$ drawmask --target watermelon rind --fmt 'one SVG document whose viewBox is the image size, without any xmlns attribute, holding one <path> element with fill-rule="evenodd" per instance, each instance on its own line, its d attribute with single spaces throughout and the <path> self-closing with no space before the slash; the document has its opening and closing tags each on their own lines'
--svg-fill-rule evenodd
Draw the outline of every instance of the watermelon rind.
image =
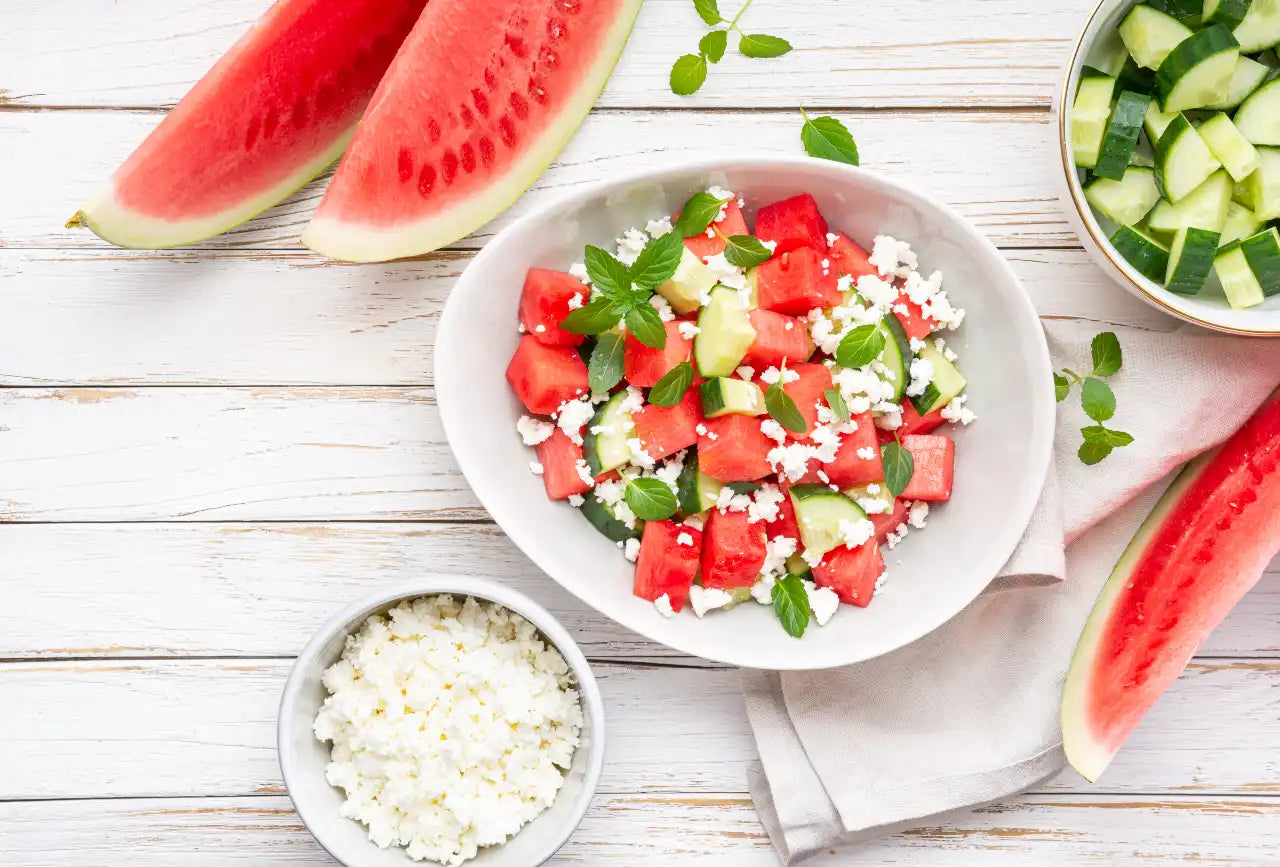
<svg viewBox="0 0 1280 867">
<path fill-rule="evenodd" d="M 1157 533 L 1170 513 L 1175 509 L 1218 451 L 1213 450 L 1188 463 L 1162 496 L 1116 564 L 1084 628 L 1073 658 L 1064 689 L 1061 716 L 1064 750 L 1069 764 L 1088 781 L 1095 782 L 1110 764 L 1120 745 L 1103 743 L 1095 734 L 1100 728 L 1089 716 L 1089 697 L 1102 638 L 1120 596 L 1152 537 Z"/>
<path fill-rule="evenodd" d="M 564 102 L 556 118 L 503 175 L 494 179 L 487 187 L 454 206 L 421 219 L 402 223 L 392 227 L 377 227 L 324 215 L 324 202 L 300 238 L 303 244 L 319 254 L 342 261 L 360 263 L 384 261 L 418 255 L 438 249 L 467 236 L 506 210 L 541 176 L 584 120 L 605 86 L 624 48 L 642 4 L 642 0 L 626 0 L 610 30 L 600 37 L 597 59 L 584 76 L 574 96 Z"/>
</svg>

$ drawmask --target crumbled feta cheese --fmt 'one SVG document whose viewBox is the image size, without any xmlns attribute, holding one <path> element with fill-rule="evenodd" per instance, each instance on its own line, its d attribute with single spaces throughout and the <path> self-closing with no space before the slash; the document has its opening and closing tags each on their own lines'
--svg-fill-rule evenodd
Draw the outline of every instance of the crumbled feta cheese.
<svg viewBox="0 0 1280 867">
<path fill-rule="evenodd" d="M 691 340 L 701 333 L 700 328 L 695 323 L 688 321 L 681 321 L 678 325 L 678 330 L 682 337 Z"/>
<path fill-rule="evenodd" d="M 824 484 L 830 484 L 830 479 L 827 473 L 823 470 L 819 469 L 816 474 L 820 481 Z"/>
<path fill-rule="evenodd" d="M 785 385 L 796 381 L 800 378 L 799 373 L 791 369 L 780 370 L 778 367 L 771 366 L 763 371 L 760 377 L 762 381 L 770 385 L 776 384 L 780 382 Z"/>
<path fill-rule="evenodd" d="M 579 445 L 583 444 L 582 429 L 594 416 L 594 408 L 589 398 L 567 401 L 559 406 L 556 414 L 557 425 L 574 443 Z"/>
<path fill-rule="evenodd" d="M 908 396 L 915 397 L 923 395 L 933 379 L 934 369 L 932 362 L 924 358 L 914 358 L 911 362 L 909 370 L 910 380 L 905 392 Z"/>
<path fill-rule="evenodd" d="M 662 322 L 669 322 L 675 320 L 676 316 L 675 313 L 667 299 L 661 295 L 655 293 L 649 297 L 649 304 L 656 309 Z"/>
<path fill-rule="evenodd" d="M 691 515 L 686 517 L 682 523 L 685 526 L 701 531 L 703 528 L 706 520 L 700 515 Z"/>
<path fill-rule="evenodd" d="M 876 456 L 876 449 L 871 446 L 865 446 L 857 449 L 856 454 L 857 457 L 863 460 L 873 460 Z"/>
<path fill-rule="evenodd" d="M 585 293 L 579 293 L 571 296 L 566 304 L 571 311 L 582 307 L 585 301 L 586 297 Z"/>
<path fill-rule="evenodd" d="M 539 461 L 534 460 L 529 463 L 530 471 L 535 475 L 542 475 L 544 471 L 544 467 Z"/>
<path fill-rule="evenodd" d="M 772 240 L 761 240 L 761 245 L 768 250 L 771 254 L 775 252 L 779 242 Z"/>
<path fill-rule="evenodd" d="M 575 469 L 580 480 L 586 485 L 595 487 L 595 480 L 590 471 L 585 459 L 578 459 L 575 463 Z"/>
<path fill-rule="evenodd" d="M 662 594 L 654 603 L 655 607 L 662 616 L 668 618 L 674 617 L 676 613 L 673 608 L 668 594 Z"/>
<path fill-rule="evenodd" d="M 521 435 L 523 443 L 527 446 L 536 446 L 551 436 L 555 429 L 554 424 L 523 414 L 516 424 L 517 432 Z"/>
<path fill-rule="evenodd" d="M 527 333 L 527 329 L 523 322 L 519 322 L 518 325 L 518 333 L 523 334 Z"/>
<path fill-rule="evenodd" d="M 636 529 L 637 523 L 637 519 L 634 513 L 626 502 L 617 502 L 612 508 L 616 519 L 622 523 L 629 529 Z"/>
<path fill-rule="evenodd" d="M 579 494 L 573 494 L 568 497 L 568 502 L 572 507 L 579 508 L 583 505 L 585 501 L 583 496 Z"/>
<path fill-rule="evenodd" d="M 889 550 L 895 548 L 907 535 L 909 531 L 908 527 L 906 523 L 902 523 L 887 535 L 885 541 Z"/>
<path fill-rule="evenodd" d="M 648 236 L 642 231 L 637 228 L 632 228 L 625 231 L 622 237 L 617 239 L 617 258 L 624 264 L 629 266 L 633 264 L 648 241 Z"/>
<path fill-rule="evenodd" d="M 692 546 L 694 544 L 692 535 L 688 533 L 680 533 L 677 537 L 677 545 Z"/>
<path fill-rule="evenodd" d="M 535 333 L 541 334 L 546 332 L 546 326 L 542 324 L 538 324 L 534 329 Z"/>
<path fill-rule="evenodd" d="M 909 345 L 910 349 L 913 354 L 918 354 L 924 347 L 926 345 L 924 341 L 918 338 L 912 337 L 909 340 Z"/>
<path fill-rule="evenodd" d="M 745 365 L 742 365 L 737 368 L 735 372 L 741 379 L 748 381 L 753 379 L 755 371 L 753 367 Z"/>
<path fill-rule="evenodd" d="M 949 330 L 956 330 L 963 322 L 966 311 L 952 307 L 944 290 L 934 295 L 922 307 L 922 312 L 925 317 L 934 320 L 940 325 L 945 327 Z"/>
<path fill-rule="evenodd" d="M 794 326 L 794 322 L 789 319 L 784 322 L 784 330 L 788 331 L 793 330 Z"/>
<path fill-rule="evenodd" d="M 705 588 L 697 584 L 690 586 L 689 601 L 696 615 L 701 618 L 710 611 L 728 606 L 733 603 L 733 596 L 724 590 L 713 588 Z"/>
<path fill-rule="evenodd" d="M 913 527 L 917 529 L 922 529 L 926 526 L 926 521 L 930 508 L 927 502 L 919 501 L 913 502 L 908 512 L 908 523 Z"/>
<path fill-rule="evenodd" d="M 955 362 L 958 358 L 956 353 L 948 347 L 944 338 L 939 337 L 934 340 L 934 348 L 940 353 L 949 361 Z"/>
<path fill-rule="evenodd" d="M 708 239 L 712 239 L 716 238 L 716 231 L 714 226 L 708 226 L 705 232 L 705 235 Z M 718 217 L 714 222 L 718 222 L 722 218 Z M 704 256 L 704 262 L 707 260 Z"/>
<path fill-rule="evenodd" d="M 885 407 L 881 414 L 874 417 L 874 423 L 877 428 L 884 430 L 891 431 L 896 430 L 902 426 L 903 422 L 901 412 L 901 407 L 890 404 L 891 405 L 878 404 L 877 408 Z"/>
<path fill-rule="evenodd" d="M 871 521 L 864 519 L 859 519 L 852 521 L 841 519 L 838 525 L 838 531 L 843 542 L 850 549 L 856 548 L 875 536 L 875 528 Z"/>
<path fill-rule="evenodd" d="M 828 247 L 833 247 L 838 239 L 838 234 L 828 232 L 826 235 L 826 242 Z"/>
<path fill-rule="evenodd" d="M 568 273 L 581 282 L 585 284 L 590 284 L 590 279 L 584 263 L 575 263 L 570 266 Z"/>
<path fill-rule="evenodd" d="M 626 396 L 620 404 L 620 410 L 629 420 L 632 413 L 642 408 L 644 404 L 644 395 L 639 389 L 633 386 L 629 386 L 626 392 Z"/>
<path fill-rule="evenodd" d="M 824 271 L 830 267 L 830 260 L 826 258 L 822 259 L 820 264 Z"/>
<path fill-rule="evenodd" d="M 640 549 L 640 540 L 634 537 L 626 539 L 624 546 L 624 556 L 627 561 L 635 563 L 638 558 Z"/>
<path fill-rule="evenodd" d="M 892 237 L 885 235 L 877 235 L 874 239 L 872 251 L 868 262 L 883 276 L 891 277 L 896 276 L 896 272 L 899 265 L 898 242 Z"/>
<path fill-rule="evenodd" d="M 898 290 L 892 283 L 882 280 L 874 275 L 861 275 L 857 280 L 856 285 L 858 294 L 865 298 L 869 304 L 876 308 L 885 309 L 898 298 Z"/>
<path fill-rule="evenodd" d="M 817 568 L 821 563 L 822 557 L 809 549 L 805 549 L 800 555 L 803 561 L 812 568 Z"/>
<path fill-rule="evenodd" d="M 755 494 L 747 508 L 749 524 L 759 522 L 772 523 L 778 519 L 780 505 L 786 496 L 777 486 L 765 483 Z"/>
<path fill-rule="evenodd" d="M 655 463 L 655 459 L 645 451 L 642 441 L 638 437 L 627 438 L 626 444 L 631 454 L 631 461 L 638 466 L 643 468 L 650 469 L 654 467 Z"/>
<path fill-rule="evenodd" d="M 832 618 L 840 606 L 840 601 L 838 596 L 832 589 L 824 587 L 820 588 L 810 581 L 804 582 L 808 595 L 809 605 L 819 626 L 825 626 Z"/>
<path fill-rule="evenodd" d="M 728 262 L 723 252 L 707 257 L 705 261 L 707 266 L 716 276 L 719 283 L 736 290 L 743 296 L 744 306 L 748 306 L 750 302 L 751 287 L 745 276 L 745 270 Z"/>
<path fill-rule="evenodd" d="M 751 589 L 751 595 L 757 602 L 763 605 L 772 605 L 772 589 L 776 582 L 774 576 L 770 574 L 761 574 Z"/>
<path fill-rule="evenodd" d="M 347 640 L 341 658 L 324 672 L 322 680 L 328 694 L 313 724 L 317 739 L 333 742 L 325 778 L 346 793 L 340 813 L 367 825 L 370 840 L 380 847 L 401 846 L 409 858 L 457 865 L 476 856 L 483 847 L 500 845 L 554 802 L 578 744 L 584 715 L 564 656 L 543 641 L 534 625 L 506 608 L 472 599 L 442 595 L 402 602 L 384 616 L 372 616 Z"/>
<path fill-rule="evenodd" d="M 867 515 L 884 514 L 890 512 L 892 509 L 891 505 L 885 500 L 878 497 L 862 497 L 857 499 L 857 503 Z"/>
<path fill-rule="evenodd" d="M 882 489 L 880 485 L 876 483 L 871 483 L 866 486 L 866 490 L 868 494 L 873 495 L 878 495 Z"/>
<path fill-rule="evenodd" d="M 673 226 L 669 217 L 664 216 L 657 219 L 649 220 L 646 225 L 645 230 L 651 237 L 656 238 L 668 234 L 673 231 Z"/>
<path fill-rule="evenodd" d="M 616 480 L 609 480 L 601 482 L 595 486 L 595 497 L 602 503 L 607 506 L 615 506 L 621 502 L 625 493 L 624 486 Z"/>
<path fill-rule="evenodd" d="M 798 540 L 787 536 L 778 536 L 766 541 L 766 556 L 761 568 L 761 574 L 774 576 L 786 574 L 786 559 L 795 554 L 798 548 Z"/>
<path fill-rule="evenodd" d="M 795 443 L 788 445 L 780 445 L 770 450 L 767 455 L 767 459 L 774 470 L 791 481 L 797 481 L 804 476 L 812 450 L 808 445 L 801 443 Z"/>
<path fill-rule="evenodd" d="M 976 415 L 965 406 L 967 399 L 967 394 L 960 394 L 940 410 L 942 418 L 948 421 L 968 425 L 976 419 Z"/>
<path fill-rule="evenodd" d="M 700 436 L 705 436 L 708 434 L 708 430 L 704 423 L 698 423 L 695 428 L 695 432 Z"/>
</svg>

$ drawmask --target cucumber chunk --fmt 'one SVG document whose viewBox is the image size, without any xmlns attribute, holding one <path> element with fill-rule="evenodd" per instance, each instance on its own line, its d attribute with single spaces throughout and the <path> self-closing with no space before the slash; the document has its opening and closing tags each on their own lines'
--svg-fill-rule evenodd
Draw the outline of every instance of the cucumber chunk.
<svg viewBox="0 0 1280 867">
<path fill-rule="evenodd" d="M 1154 281 L 1162 281 L 1167 270 L 1169 254 L 1168 248 L 1147 234 L 1133 227 L 1121 226 L 1110 239 L 1113 247 L 1140 273 Z"/>
<path fill-rule="evenodd" d="M 1261 147 L 1257 149 L 1261 159 L 1260 167 L 1243 183 L 1244 190 L 1249 200 L 1248 204 L 1259 219 L 1264 221 L 1280 218 L 1280 148 Z"/>
<path fill-rule="evenodd" d="M 629 412 L 624 406 L 629 392 L 624 389 L 610 397 L 597 411 L 589 423 L 583 444 L 584 457 L 592 475 L 597 476 L 617 468 L 630 461 L 631 455 L 627 440 L 633 427 Z"/>
<path fill-rule="evenodd" d="M 1260 284 L 1264 295 L 1269 297 L 1280 293 L 1280 229 L 1272 227 L 1240 242 L 1240 248 L 1243 252 L 1251 270 Z"/>
<path fill-rule="evenodd" d="M 1198 187 L 1222 166 L 1184 115 L 1179 114 L 1169 125 L 1156 144 L 1156 178 L 1163 196 L 1171 203 L 1175 203 Z"/>
<path fill-rule="evenodd" d="M 1224 171 L 1219 170 L 1175 205 L 1164 201 L 1159 202 L 1148 218 L 1147 227 L 1153 231 L 1171 234 L 1185 227 L 1192 227 L 1220 232 L 1224 229 L 1234 186 L 1230 176 Z"/>
<path fill-rule="evenodd" d="M 700 391 L 703 413 L 706 418 L 714 418 L 730 414 L 757 416 L 766 412 L 763 392 L 757 384 L 737 378 L 721 377 L 714 377 L 701 384 Z"/>
<path fill-rule="evenodd" d="M 1166 289 L 1177 294 L 1192 295 L 1199 293 L 1205 285 L 1212 270 L 1220 239 L 1220 232 L 1185 226 L 1177 231 L 1170 250 L 1165 282 Z"/>
<path fill-rule="evenodd" d="M 643 521 L 635 519 L 635 528 L 630 528 L 616 517 L 613 508 L 600 500 L 594 492 L 588 492 L 585 496 L 580 510 L 593 527 L 612 542 L 623 542 L 632 538 L 640 538 L 643 527 Z"/>
<path fill-rule="evenodd" d="M 1240 107 L 1235 116 L 1235 124 L 1241 135 L 1255 145 L 1280 146 L 1280 79 L 1276 79 L 1264 85 L 1246 99 Z"/>
<path fill-rule="evenodd" d="M 1230 28 L 1235 28 L 1242 22 L 1251 4 L 1251 0 L 1204 0 L 1202 12 L 1202 20 L 1205 25 L 1222 24 Z"/>
<path fill-rule="evenodd" d="M 716 274 L 692 252 L 688 248 L 684 248 L 676 270 L 668 281 L 658 287 L 656 291 L 669 302 L 674 310 L 681 315 L 692 312 L 702 306 L 702 299 L 717 283 Z"/>
<path fill-rule="evenodd" d="M 1219 24 L 1197 32 L 1174 48 L 1159 67 L 1156 74 L 1156 91 L 1164 111 L 1183 111 L 1200 108 L 1220 102 L 1227 97 L 1234 72 L 1240 56 L 1239 44 L 1228 28 Z"/>
<path fill-rule="evenodd" d="M 1115 180 L 1122 178 L 1136 150 L 1147 106 L 1151 103 L 1148 95 L 1124 90 L 1120 95 L 1108 121 L 1094 170 L 1095 176 Z"/>
<path fill-rule="evenodd" d="M 1159 100 L 1153 99 L 1150 103 L 1144 117 L 1144 127 L 1148 139 L 1154 147 L 1168 127 L 1179 114 L 1175 112 L 1164 112 L 1160 107 Z"/>
<path fill-rule="evenodd" d="M 930 344 L 926 344 L 919 352 L 919 357 L 930 362 L 933 368 L 933 379 L 921 395 L 912 397 L 912 402 L 918 414 L 924 416 L 944 407 L 963 391 L 966 385 L 966 380 L 956 367 Z"/>
<path fill-rule="evenodd" d="M 1241 56 L 1238 61 L 1229 84 L 1226 99 L 1205 108 L 1212 110 L 1226 111 L 1237 108 L 1264 83 L 1271 71 L 1270 67 L 1249 57 Z"/>
<path fill-rule="evenodd" d="M 789 491 L 795 511 L 802 543 L 811 557 L 820 556 L 846 543 L 846 530 L 863 522 L 867 522 L 868 538 L 874 538 L 874 531 L 867 519 L 865 512 L 850 498 L 823 485 L 815 484 L 793 485 Z"/>
<path fill-rule="evenodd" d="M 890 313 L 882 321 L 879 327 L 885 337 L 885 346 L 877 360 L 884 364 L 888 373 L 880 373 L 881 378 L 892 385 L 894 389 L 892 400 L 897 401 L 902 398 L 909 380 L 908 367 L 913 354 L 910 348 L 910 342 L 896 316 Z"/>
<path fill-rule="evenodd" d="M 1138 65 L 1150 69 L 1158 70 L 1168 54 L 1179 44 L 1192 35 L 1192 30 L 1172 16 L 1146 5 L 1136 5 L 1126 16 L 1118 27 L 1120 37 L 1128 51 Z"/>
<path fill-rule="evenodd" d="M 1264 224 L 1250 209 L 1234 201 L 1228 206 L 1228 216 L 1223 229 L 1219 246 L 1224 247 L 1260 232 Z"/>
<path fill-rule="evenodd" d="M 789 556 L 785 562 L 785 567 L 788 574 L 793 574 L 808 577 L 811 573 L 811 568 L 803 558 L 801 554 L 797 553 Z"/>
<path fill-rule="evenodd" d="M 1202 16 L 1204 5 L 1201 0 L 1148 0 L 1150 6 L 1175 18 L 1191 27 L 1199 26 Z"/>
<path fill-rule="evenodd" d="M 1090 75 L 1081 79 L 1072 111 L 1070 134 L 1074 163 L 1081 168 L 1093 168 L 1098 159 L 1111 111 L 1111 102 L 1116 80 L 1110 76 Z"/>
<path fill-rule="evenodd" d="M 696 452 L 687 453 L 680 475 L 677 479 L 677 500 L 680 514 L 684 516 L 699 514 L 711 508 L 716 504 L 720 491 L 723 487 L 722 483 L 700 472 Z"/>
<path fill-rule="evenodd" d="M 1215 158 L 1219 160 L 1234 181 L 1242 181 L 1255 171 L 1262 161 L 1257 150 L 1249 140 L 1241 134 L 1237 127 L 1225 113 L 1219 113 L 1203 122 L 1197 130 Z"/>
<path fill-rule="evenodd" d="M 738 292 L 728 287 L 720 286 L 711 290 L 709 302 L 700 312 L 698 322 L 699 332 L 694 339 L 694 356 L 699 372 L 705 377 L 730 376 L 739 365 L 755 338 L 755 333 Z"/>
<path fill-rule="evenodd" d="M 1100 178 L 1089 183 L 1084 190 L 1086 199 L 1098 212 L 1119 225 L 1137 225 L 1155 207 L 1160 195 L 1153 169 L 1139 166 L 1130 166 L 1119 180 Z"/>
<path fill-rule="evenodd" d="M 1124 63 L 1117 75 L 1117 90 L 1144 94 L 1150 97 L 1155 94 L 1155 71 L 1138 66 L 1132 57 L 1125 55 Z"/>
<path fill-rule="evenodd" d="M 1253 54 L 1280 43 L 1280 0 L 1253 0 L 1242 22 L 1233 31 L 1235 37 L 1240 43 L 1242 53 Z"/>
<path fill-rule="evenodd" d="M 1230 305 L 1239 309 L 1256 306 L 1264 301 L 1268 296 L 1280 293 L 1280 233 L 1274 227 L 1220 250 L 1213 265 Z"/>
</svg>

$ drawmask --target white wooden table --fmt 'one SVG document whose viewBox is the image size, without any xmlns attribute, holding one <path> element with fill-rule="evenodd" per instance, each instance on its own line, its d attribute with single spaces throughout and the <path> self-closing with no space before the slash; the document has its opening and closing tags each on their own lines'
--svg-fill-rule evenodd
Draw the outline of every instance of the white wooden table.
<svg viewBox="0 0 1280 867">
<path fill-rule="evenodd" d="M 747 147 L 798 154 L 799 103 L 839 115 L 855 133 L 866 164 L 915 182 L 958 208 L 1003 247 L 1044 315 L 1168 329 L 1172 322 L 1121 293 L 1089 264 L 1063 218 L 1052 187 L 1049 106 L 1056 68 L 1091 1 L 759 0 L 744 20 L 752 30 L 786 35 L 798 49 L 778 62 L 726 58 L 696 97 L 677 99 L 665 85 L 670 63 L 702 33 L 689 0 L 649 0 L 608 92 L 559 160 L 511 212 L 454 249 L 407 262 L 357 267 L 325 262 L 296 242 L 321 187 L 316 184 L 258 219 L 198 248 L 157 254 L 116 250 L 61 223 L 268 3 L 263 0 L 8 0 L 0 8 L 0 727 L 0 864 L 17 865 L 290 865 L 331 863 L 290 811 L 273 752 L 276 702 L 292 654 L 335 607 L 383 582 L 436 569 L 497 575 L 543 602 L 567 624 L 594 662 L 608 703 L 611 751 L 597 803 L 555 863 L 634 865 L 775 863 L 745 791 L 744 766 L 754 756 L 734 671 L 670 653 L 596 615 L 536 571 L 481 511 L 449 457 L 433 398 L 431 357 L 437 317 L 451 285 L 478 246 L 513 217 L 569 187 L 694 153 L 731 153 Z M 842 865 L 1278 864 L 1280 856 L 1280 562 L 1216 633 L 1096 787 L 1066 772 L 1039 791 L 949 822 L 817 860 Z"/>
</svg>

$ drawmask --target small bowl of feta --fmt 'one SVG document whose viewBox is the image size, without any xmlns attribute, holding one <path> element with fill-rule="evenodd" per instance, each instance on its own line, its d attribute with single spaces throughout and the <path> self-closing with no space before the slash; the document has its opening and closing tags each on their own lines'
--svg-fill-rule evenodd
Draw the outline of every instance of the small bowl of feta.
<svg viewBox="0 0 1280 867">
<path fill-rule="evenodd" d="M 279 760 L 287 789 L 300 818 L 325 850 L 346 867 L 390 867 L 414 863 L 526 867 L 544 863 L 568 840 L 587 810 L 599 780 L 604 758 L 603 703 L 588 663 L 570 635 L 546 610 L 520 593 L 486 580 L 460 576 L 433 576 L 389 586 L 342 609 L 320 628 L 298 657 L 284 686 L 278 722 Z"/>
</svg>

